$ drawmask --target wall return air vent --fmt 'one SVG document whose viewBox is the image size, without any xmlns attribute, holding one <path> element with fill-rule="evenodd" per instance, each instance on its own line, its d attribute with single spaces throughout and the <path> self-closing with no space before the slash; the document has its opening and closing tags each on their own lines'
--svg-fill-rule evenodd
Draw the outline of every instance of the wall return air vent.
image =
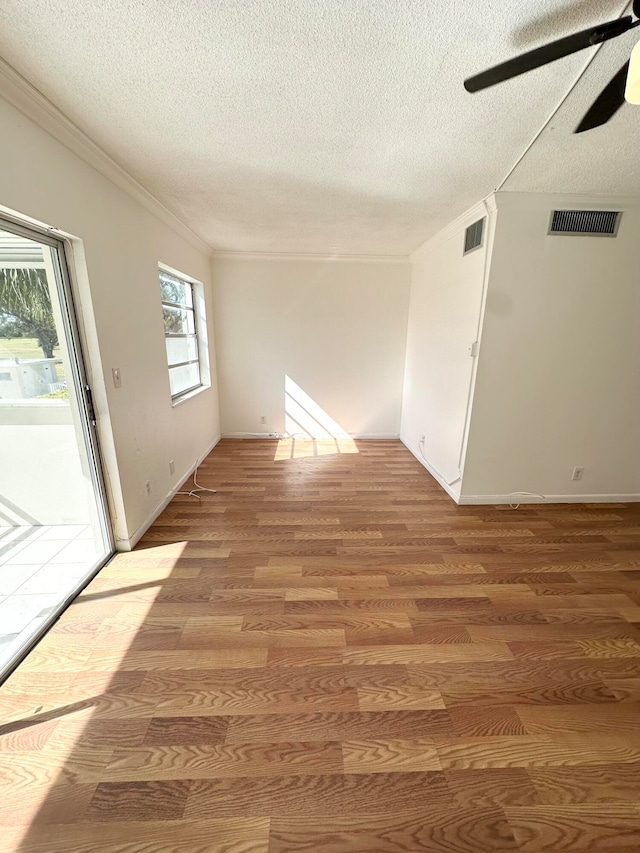
<svg viewBox="0 0 640 853">
<path fill-rule="evenodd" d="M 602 236 L 615 237 L 621 216 L 621 212 L 615 211 L 567 210 L 553 210 L 549 230 L 550 235 L 581 236 Z"/>
<path fill-rule="evenodd" d="M 482 241 L 483 235 L 485 218 L 482 218 L 466 228 L 465 235 L 464 249 L 463 254 L 465 254 L 478 248 L 482 245 Z"/>
</svg>

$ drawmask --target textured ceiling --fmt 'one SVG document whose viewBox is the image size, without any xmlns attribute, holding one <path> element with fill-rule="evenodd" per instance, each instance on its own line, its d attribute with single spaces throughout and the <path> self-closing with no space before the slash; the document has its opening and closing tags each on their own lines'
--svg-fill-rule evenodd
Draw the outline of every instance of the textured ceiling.
<svg viewBox="0 0 640 853">
<path fill-rule="evenodd" d="M 467 3 L 420 0 L 99 0 L 0 0 L 0 54 L 73 120 L 86 133 L 214 248 L 245 251 L 404 254 L 499 185 L 578 75 L 588 57 L 587 51 L 472 97 L 463 90 L 462 78 L 509 56 L 620 13 L 626 4 L 612 0 L 489 0 Z M 504 188 L 584 192 L 629 191 L 628 168 L 640 184 L 639 158 L 626 159 L 640 130 L 640 110 L 627 107 L 609 128 L 579 137 L 568 137 L 576 117 L 616 63 L 615 48 L 600 57 Z M 607 166 L 594 176 L 593 162 Z"/>
<path fill-rule="evenodd" d="M 503 189 L 509 191 L 588 193 L 607 195 L 640 196 L 640 107 L 625 104 L 607 124 L 577 136 L 573 131 L 584 114 L 603 88 L 628 59 L 632 48 L 639 39 L 639 30 L 635 30 L 602 46 L 575 88 L 505 183 Z M 529 86 L 534 79 L 530 76 L 519 81 Z"/>
</svg>

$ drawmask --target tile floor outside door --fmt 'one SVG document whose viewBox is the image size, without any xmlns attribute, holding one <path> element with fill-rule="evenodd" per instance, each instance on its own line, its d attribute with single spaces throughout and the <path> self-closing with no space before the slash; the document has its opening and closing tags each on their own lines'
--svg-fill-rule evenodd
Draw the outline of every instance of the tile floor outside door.
<svg viewBox="0 0 640 853">
<path fill-rule="evenodd" d="M 21 526 L 0 528 L 0 668 L 20 649 L 23 644 L 50 616 L 53 611 L 94 567 L 103 546 L 96 547 L 91 525 L 37 526 Z"/>
</svg>

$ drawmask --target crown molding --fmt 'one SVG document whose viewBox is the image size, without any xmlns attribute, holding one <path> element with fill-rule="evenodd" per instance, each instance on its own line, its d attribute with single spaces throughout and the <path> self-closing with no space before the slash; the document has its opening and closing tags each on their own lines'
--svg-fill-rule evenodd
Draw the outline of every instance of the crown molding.
<svg viewBox="0 0 640 853">
<path fill-rule="evenodd" d="M 409 263 L 410 259 L 408 255 L 347 254 L 331 253 L 280 253 L 228 250 L 212 250 L 212 260 L 246 260 L 301 261 L 327 262 L 380 263 Z"/>
<path fill-rule="evenodd" d="M 56 139 L 170 227 L 193 246 L 207 256 L 211 255 L 211 247 L 94 142 L 52 102 L 4 60 L 0 58 L 0 96 Z"/>
<path fill-rule="evenodd" d="M 488 214 L 492 214 L 496 211 L 495 194 L 491 194 L 479 202 L 459 216 L 446 226 L 415 249 L 409 256 L 412 261 L 453 237 L 459 235 L 466 227 L 474 222 L 479 218 Z"/>
</svg>

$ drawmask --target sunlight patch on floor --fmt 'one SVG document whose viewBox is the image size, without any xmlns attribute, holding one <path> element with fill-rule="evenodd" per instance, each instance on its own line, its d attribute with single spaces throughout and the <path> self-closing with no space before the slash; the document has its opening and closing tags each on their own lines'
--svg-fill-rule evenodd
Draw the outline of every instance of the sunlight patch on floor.
<svg viewBox="0 0 640 853">
<path fill-rule="evenodd" d="M 279 440 L 274 461 L 347 453 L 359 453 L 355 442 L 339 424 L 290 377 L 285 376 L 285 431 L 289 437 Z"/>
<path fill-rule="evenodd" d="M 162 579 L 149 576 L 142 583 L 127 576 L 135 572 L 136 557 L 144 566 L 149 555 L 174 562 L 186 548 L 188 542 L 178 542 L 171 545 L 139 550 L 119 555 L 108 565 L 61 616 L 55 629 L 49 632 L 3 685 L 5 704 L 0 698 L 0 712 L 4 726 L 15 731 L 5 737 L 31 742 L 48 768 L 39 779 L 26 778 L 18 761 L 8 751 L 5 762 L 0 754 L 0 774 L 6 773 L 10 784 L 20 795 L 20 814 L 16 817 L 11 836 L 12 849 L 19 850 L 39 812 L 54 792 L 70 784 L 74 767 L 104 758 L 98 748 L 81 744 L 83 734 L 95 711 L 114 701 L 103 694 L 111 688 L 114 673 L 127 657 L 132 643 L 148 620 L 156 598 L 162 587 Z M 94 607 L 105 613 L 105 599 L 113 602 L 115 609 L 112 616 L 103 618 L 95 634 L 91 627 L 91 611 Z M 58 669 L 59 687 L 47 683 L 52 666 Z M 89 643 L 82 647 L 83 626 L 87 626 Z M 16 709 L 16 696 L 21 696 L 20 709 Z"/>
</svg>

